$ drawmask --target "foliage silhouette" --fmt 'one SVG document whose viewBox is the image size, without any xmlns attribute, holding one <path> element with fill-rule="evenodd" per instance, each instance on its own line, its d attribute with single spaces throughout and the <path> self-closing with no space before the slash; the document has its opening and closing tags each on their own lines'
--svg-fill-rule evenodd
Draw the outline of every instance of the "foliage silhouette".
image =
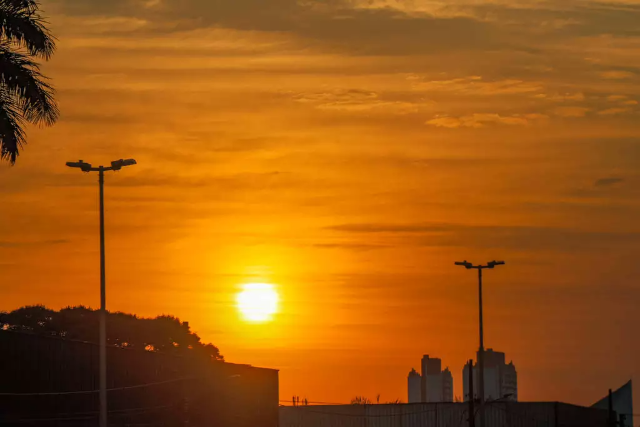
<svg viewBox="0 0 640 427">
<path fill-rule="evenodd" d="M 351 399 L 351 404 L 356 405 L 365 405 L 370 404 L 372 403 L 370 399 L 366 397 L 362 396 L 355 396 L 355 397 Z"/>
<path fill-rule="evenodd" d="M 46 27 L 46 23 L 40 13 L 38 1 L 32 0 L 0 0 L 0 159 L 9 161 L 14 164 L 21 148 L 26 142 L 24 127 L 26 123 L 51 125 L 58 119 L 59 111 L 53 96 L 54 90 L 47 82 L 47 78 L 40 73 L 39 65 L 33 58 L 49 59 L 55 50 L 55 40 Z"/>
<path fill-rule="evenodd" d="M 107 322 L 107 344 L 125 348 L 138 349 L 180 355 L 190 355 L 208 358 L 215 361 L 225 360 L 217 347 L 212 344 L 203 343 L 197 334 L 191 331 L 188 322 L 182 322 L 176 317 L 164 315 L 153 318 L 142 318 L 135 315 L 120 312 L 108 313 Z M 31 333 L 41 335 L 55 336 L 67 339 L 98 343 L 99 339 L 99 311 L 82 306 L 70 307 L 55 311 L 40 305 L 23 307 L 8 313 L 0 313 L 0 329 Z"/>
<path fill-rule="evenodd" d="M 364 396 L 354 396 L 356 397 L 352 398 L 350 403 L 353 405 L 368 405 L 373 404 L 372 400 Z M 397 398 L 397 399 L 391 401 L 381 402 L 384 404 L 399 404 L 404 403 L 401 399 Z M 377 394 L 375 404 L 381 404 L 380 400 L 381 396 L 380 394 Z"/>
</svg>

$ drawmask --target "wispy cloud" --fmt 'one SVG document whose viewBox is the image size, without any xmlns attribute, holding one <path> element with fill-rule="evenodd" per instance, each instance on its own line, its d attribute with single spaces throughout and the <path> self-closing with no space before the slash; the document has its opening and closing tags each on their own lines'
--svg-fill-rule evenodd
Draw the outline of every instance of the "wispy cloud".
<svg viewBox="0 0 640 427">
<path fill-rule="evenodd" d="M 622 114 L 630 112 L 632 110 L 629 108 L 609 108 L 607 109 L 597 112 L 598 115 L 607 116 Z"/>
<path fill-rule="evenodd" d="M 382 99 L 379 93 L 375 92 L 355 89 L 347 90 L 336 90 L 324 92 L 316 92 L 294 93 L 289 95 L 297 102 L 312 105 L 316 108 L 322 110 L 338 110 L 355 112 L 364 111 L 384 110 L 399 114 L 405 114 L 418 112 L 421 106 L 427 105 L 427 103 L 419 103 L 400 100 L 386 99 Z"/>
<path fill-rule="evenodd" d="M 564 227 L 522 226 L 482 226 L 462 224 L 424 223 L 393 224 L 388 223 L 358 223 L 333 226 L 330 230 L 356 235 L 361 234 L 379 234 L 397 245 L 414 246 L 428 246 L 432 247 L 449 246 L 507 250 L 515 252 L 524 251 L 564 252 L 585 251 L 598 251 L 604 248 L 617 247 L 640 248 L 640 233 L 584 230 Z"/>
<path fill-rule="evenodd" d="M 585 101 L 586 98 L 583 92 L 576 92 L 574 93 L 556 93 L 548 94 L 544 93 L 533 95 L 534 98 L 549 101 L 561 103 L 562 102 L 580 102 Z"/>
<path fill-rule="evenodd" d="M 16 240 L 8 241 L 0 241 L 0 248 L 14 248 L 33 247 L 42 246 L 59 245 L 64 244 L 70 241 L 66 239 L 54 239 L 52 240 L 30 240 L 20 241 Z"/>
<path fill-rule="evenodd" d="M 542 91 L 544 87 L 540 82 L 525 81 L 516 79 L 496 80 L 486 80 L 479 76 L 473 76 L 444 80 L 417 80 L 413 75 L 411 79 L 414 90 L 430 92 L 454 92 L 466 95 L 474 95 L 491 96 L 500 95 L 529 94 Z"/>
<path fill-rule="evenodd" d="M 313 247 L 321 249 L 335 249 L 355 251 L 367 251 L 384 249 L 390 247 L 389 245 L 379 244 L 357 243 L 322 243 L 318 244 L 314 244 Z"/>
<path fill-rule="evenodd" d="M 603 79 L 616 80 L 620 80 L 629 79 L 635 77 L 636 75 L 635 73 L 627 71 L 615 70 L 611 70 L 613 71 L 605 71 L 600 73 L 600 75 Z"/>
<path fill-rule="evenodd" d="M 573 118 L 577 118 L 584 117 L 590 110 L 590 108 L 583 107 L 571 106 L 572 107 L 566 106 L 568 107 L 558 107 L 553 110 L 554 114 L 560 117 Z"/>
<path fill-rule="evenodd" d="M 624 179 L 619 177 L 608 177 L 606 178 L 601 178 L 595 181 L 594 186 L 599 187 L 607 187 L 615 185 L 620 183 L 624 181 Z"/>
<path fill-rule="evenodd" d="M 431 126 L 449 128 L 480 128 L 495 124 L 517 126 L 524 126 L 529 124 L 533 121 L 543 120 L 549 118 L 545 115 L 539 114 L 530 114 L 505 116 L 493 113 L 476 113 L 471 115 L 457 117 L 443 116 L 438 116 L 426 121 L 426 124 Z"/>
</svg>

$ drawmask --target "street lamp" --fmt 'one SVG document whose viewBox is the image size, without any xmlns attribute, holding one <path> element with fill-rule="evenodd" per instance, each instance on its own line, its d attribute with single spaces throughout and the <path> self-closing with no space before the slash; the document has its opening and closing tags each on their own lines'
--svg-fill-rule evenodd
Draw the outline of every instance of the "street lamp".
<svg viewBox="0 0 640 427">
<path fill-rule="evenodd" d="M 464 267 L 467 269 L 478 269 L 479 301 L 479 329 L 480 345 L 478 355 L 479 374 L 478 378 L 478 382 L 480 406 L 480 419 L 481 427 L 485 427 L 484 402 L 485 404 L 484 375 L 484 354 L 483 319 L 482 286 L 482 270 L 487 269 L 492 269 L 499 265 L 504 265 L 505 261 L 491 261 L 484 265 L 474 265 L 466 261 L 460 262 L 455 262 L 455 265 Z M 470 392 L 472 399 L 473 393 L 473 389 Z"/>
<path fill-rule="evenodd" d="M 100 291 L 101 301 L 99 322 L 100 320 L 99 366 L 100 364 L 99 375 L 100 384 L 99 391 L 99 427 L 107 427 L 107 399 L 106 376 L 106 296 L 105 273 L 105 254 L 104 231 L 104 171 L 117 171 L 126 166 L 135 165 L 136 161 L 133 159 L 121 159 L 111 162 L 111 166 L 107 167 L 102 166 L 96 167 L 92 167 L 92 165 L 81 160 L 77 162 L 67 162 L 66 166 L 74 168 L 78 168 L 83 172 L 99 172 L 99 194 L 100 216 L 100 272 L 101 276 L 100 285 Z"/>
</svg>

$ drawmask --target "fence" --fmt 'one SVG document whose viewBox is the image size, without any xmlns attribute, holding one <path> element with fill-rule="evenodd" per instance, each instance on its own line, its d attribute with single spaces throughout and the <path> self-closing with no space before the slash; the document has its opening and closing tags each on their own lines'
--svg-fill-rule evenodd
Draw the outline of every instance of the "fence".
<svg viewBox="0 0 640 427">
<path fill-rule="evenodd" d="M 311 406 L 280 407 L 280 427 L 467 427 L 469 418 L 468 403 L 420 403 L 416 404 L 347 405 Z M 487 427 L 607 427 L 607 411 L 555 402 L 495 402 L 486 404 L 485 416 Z M 480 425 L 476 411 L 476 426 Z"/>
</svg>

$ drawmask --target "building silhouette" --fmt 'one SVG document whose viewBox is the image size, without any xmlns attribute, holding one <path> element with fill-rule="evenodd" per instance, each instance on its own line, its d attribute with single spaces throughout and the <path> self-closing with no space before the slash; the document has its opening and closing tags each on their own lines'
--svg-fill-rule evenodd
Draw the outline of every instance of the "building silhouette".
<svg viewBox="0 0 640 427">
<path fill-rule="evenodd" d="M 609 407 L 610 402 L 614 411 L 618 417 L 617 422 L 619 427 L 634 427 L 634 421 L 633 399 L 632 386 L 632 381 L 630 380 L 625 384 L 616 390 L 611 392 L 611 403 L 609 400 L 609 396 L 605 396 L 591 407 L 595 408 L 599 408 L 607 411 Z"/>
<path fill-rule="evenodd" d="M 432 358 L 427 355 L 422 357 L 421 366 L 421 374 L 414 369 L 408 374 L 408 401 L 411 403 L 453 402 L 453 379 L 450 371 L 447 367 L 443 372 L 441 359 L 437 358 Z"/>
<path fill-rule="evenodd" d="M 513 362 L 506 363 L 505 352 L 497 352 L 492 349 L 486 349 L 484 358 L 485 362 L 484 379 L 485 398 L 487 401 L 496 400 L 518 401 L 517 380 L 517 372 Z M 469 381 L 468 364 L 463 369 L 463 391 L 464 401 L 469 401 Z M 473 381 L 474 387 L 473 394 L 474 398 L 478 398 L 478 366 L 476 362 L 473 371 Z"/>
<path fill-rule="evenodd" d="M 443 386 L 442 384 L 443 396 L 443 402 L 453 402 L 453 395 L 454 397 L 453 388 L 453 377 L 451 372 L 447 366 L 442 372 Z"/>
<path fill-rule="evenodd" d="M 409 372 L 408 379 L 408 403 L 419 403 L 422 401 L 421 394 L 421 375 L 414 368 Z"/>
</svg>

